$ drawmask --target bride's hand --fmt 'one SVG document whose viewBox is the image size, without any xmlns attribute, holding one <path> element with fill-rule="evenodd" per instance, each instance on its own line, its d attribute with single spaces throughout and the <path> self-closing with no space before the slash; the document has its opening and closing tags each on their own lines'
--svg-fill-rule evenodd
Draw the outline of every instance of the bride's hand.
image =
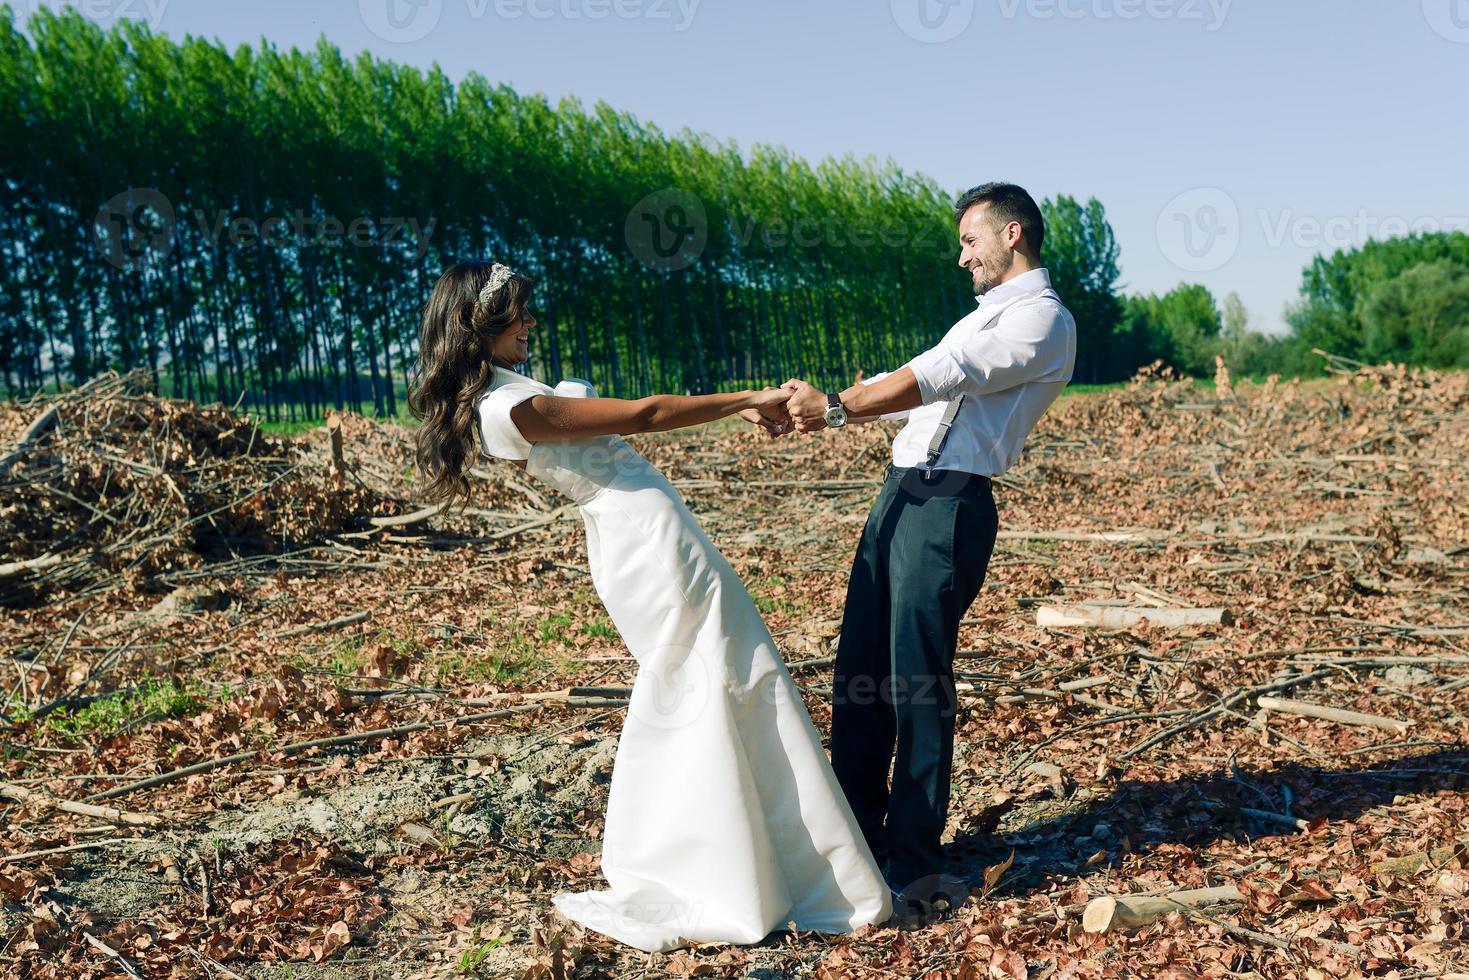
<svg viewBox="0 0 1469 980">
<path fill-rule="evenodd" d="M 793 424 L 785 405 L 790 393 L 778 388 L 768 387 L 754 394 L 755 407 L 743 410 L 737 414 L 747 421 L 761 426 L 773 437 L 782 435 L 792 430 Z"/>
</svg>

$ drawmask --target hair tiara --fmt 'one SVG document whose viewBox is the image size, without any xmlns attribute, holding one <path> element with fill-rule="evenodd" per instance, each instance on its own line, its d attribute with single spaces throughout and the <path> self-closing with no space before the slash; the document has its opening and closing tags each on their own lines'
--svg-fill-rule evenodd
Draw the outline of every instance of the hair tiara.
<svg viewBox="0 0 1469 980">
<path fill-rule="evenodd" d="M 488 281 L 478 295 L 478 302 L 483 305 L 489 305 L 495 295 L 515 274 L 508 266 L 496 262 L 492 267 Z"/>
</svg>

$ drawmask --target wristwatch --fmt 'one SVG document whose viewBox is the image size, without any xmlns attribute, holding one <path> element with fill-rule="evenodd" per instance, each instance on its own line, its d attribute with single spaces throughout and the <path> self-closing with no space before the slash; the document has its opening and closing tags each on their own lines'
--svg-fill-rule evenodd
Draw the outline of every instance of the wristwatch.
<svg viewBox="0 0 1469 980">
<path fill-rule="evenodd" d="M 837 393 L 832 393 L 828 396 L 828 405 L 824 415 L 824 421 L 829 428 L 839 428 L 847 425 L 847 415 Z"/>
</svg>

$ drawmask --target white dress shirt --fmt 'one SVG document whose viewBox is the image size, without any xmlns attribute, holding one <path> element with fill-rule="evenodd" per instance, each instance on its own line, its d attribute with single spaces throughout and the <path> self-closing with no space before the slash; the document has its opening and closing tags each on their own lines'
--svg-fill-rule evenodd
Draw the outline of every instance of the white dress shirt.
<svg viewBox="0 0 1469 980">
<path fill-rule="evenodd" d="M 1051 287 L 1049 273 L 1042 267 L 1017 276 L 979 296 L 977 309 L 956 323 L 938 344 L 905 364 L 917 376 L 923 407 L 882 417 L 908 420 L 893 443 L 893 463 L 901 468 L 925 464 L 928 448 L 949 401 L 961 393 L 967 396 L 955 420 L 935 469 L 961 471 L 992 477 L 1001 475 L 1016 461 L 1033 426 L 1072 378 L 1075 357 L 1076 331 L 1074 319 Z M 885 374 L 863 380 L 869 384 L 881 379 Z"/>
</svg>

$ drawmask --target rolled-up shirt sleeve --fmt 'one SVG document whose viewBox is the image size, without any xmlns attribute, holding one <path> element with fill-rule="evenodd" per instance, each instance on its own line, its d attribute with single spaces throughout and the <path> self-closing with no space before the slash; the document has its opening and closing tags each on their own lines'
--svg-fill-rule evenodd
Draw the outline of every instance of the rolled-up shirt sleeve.
<svg viewBox="0 0 1469 980">
<path fill-rule="evenodd" d="M 884 420 L 903 420 L 908 418 L 912 411 L 911 409 L 882 414 L 878 417 Z M 891 372 L 882 372 L 870 377 L 863 378 L 860 383 L 865 386 L 870 385 L 889 377 Z"/>
<path fill-rule="evenodd" d="M 913 358 L 907 365 L 916 377 L 924 405 L 952 398 L 961 393 L 976 395 L 1008 389 L 1035 380 L 1069 381 L 1074 360 L 1074 331 L 1063 307 L 1053 301 L 1022 304 L 1001 313 L 993 326 L 957 343 L 943 343 Z"/>
</svg>

